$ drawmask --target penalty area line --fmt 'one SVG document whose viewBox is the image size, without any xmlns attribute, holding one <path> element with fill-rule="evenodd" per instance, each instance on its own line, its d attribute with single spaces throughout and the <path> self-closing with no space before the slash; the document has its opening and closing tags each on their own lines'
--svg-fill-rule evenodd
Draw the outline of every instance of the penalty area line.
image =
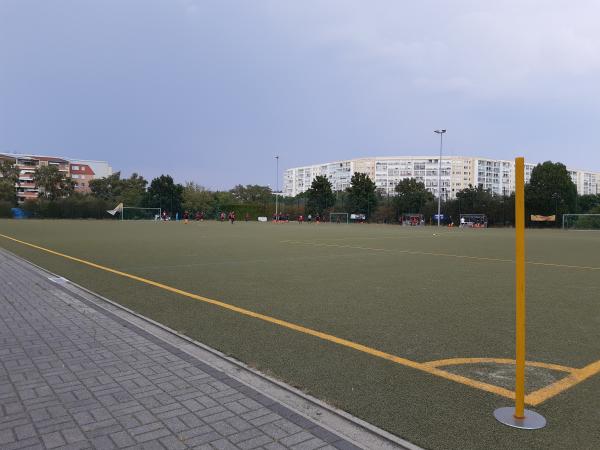
<svg viewBox="0 0 600 450">
<path fill-rule="evenodd" d="M 509 259 L 452 254 L 401 249 L 378 248 L 370 247 L 336 244 L 316 242 L 307 241 L 283 240 L 279 242 L 294 245 L 306 245 L 318 247 L 330 247 L 345 248 L 383 252 L 392 253 L 406 254 L 418 256 L 426 256 L 443 257 L 481 261 L 494 262 L 513 263 L 516 261 Z M 571 265 L 556 263 L 550 263 L 534 261 L 526 261 L 526 264 L 536 266 L 551 267 L 583 270 L 600 271 L 600 267 Z"/>
</svg>

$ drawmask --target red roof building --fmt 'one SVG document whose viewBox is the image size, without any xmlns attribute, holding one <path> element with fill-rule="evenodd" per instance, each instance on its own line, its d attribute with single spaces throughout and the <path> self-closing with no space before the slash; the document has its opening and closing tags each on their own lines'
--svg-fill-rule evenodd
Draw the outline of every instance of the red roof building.
<svg viewBox="0 0 600 450">
<path fill-rule="evenodd" d="M 70 170 L 71 178 L 74 183 L 75 190 L 79 192 L 90 192 L 89 184 L 89 180 L 94 179 L 95 175 L 94 171 L 89 165 L 83 164 L 70 164 Z"/>
</svg>

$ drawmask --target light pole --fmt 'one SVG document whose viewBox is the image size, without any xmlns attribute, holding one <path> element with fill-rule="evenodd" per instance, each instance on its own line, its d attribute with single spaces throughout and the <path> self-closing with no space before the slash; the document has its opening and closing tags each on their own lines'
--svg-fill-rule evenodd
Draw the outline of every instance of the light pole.
<svg viewBox="0 0 600 450">
<path fill-rule="evenodd" d="M 552 197 L 555 201 L 555 222 L 557 225 L 558 221 L 558 201 L 560 197 L 560 194 L 556 192 L 554 193 L 553 193 Z"/>
<path fill-rule="evenodd" d="M 441 186 L 441 170 L 442 158 L 443 138 L 443 134 L 447 132 L 444 128 L 440 130 L 434 130 L 435 133 L 439 134 L 440 138 L 440 154 L 438 162 L 438 205 L 437 222 L 437 226 L 440 227 L 441 204 L 441 195 L 442 191 Z"/>
<path fill-rule="evenodd" d="M 279 155 L 275 156 L 276 162 L 276 189 L 275 193 L 276 199 L 276 213 L 275 217 L 277 222 L 279 220 L 278 209 L 278 171 Z"/>
</svg>

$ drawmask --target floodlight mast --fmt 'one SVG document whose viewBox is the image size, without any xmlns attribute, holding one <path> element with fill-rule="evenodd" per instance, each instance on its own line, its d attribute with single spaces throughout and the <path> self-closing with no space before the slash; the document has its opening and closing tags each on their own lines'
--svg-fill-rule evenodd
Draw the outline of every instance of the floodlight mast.
<svg viewBox="0 0 600 450">
<path fill-rule="evenodd" d="M 437 222 L 437 226 L 440 227 L 441 213 L 441 168 L 442 158 L 443 138 L 443 134 L 446 133 L 446 129 L 439 130 L 434 130 L 434 133 L 439 134 L 440 138 L 440 153 L 438 163 L 438 203 Z"/>
<path fill-rule="evenodd" d="M 275 155 L 276 163 L 276 192 L 275 190 L 276 205 L 275 220 L 279 222 L 278 207 L 278 190 L 279 192 L 278 183 L 278 171 L 279 155 Z"/>
</svg>

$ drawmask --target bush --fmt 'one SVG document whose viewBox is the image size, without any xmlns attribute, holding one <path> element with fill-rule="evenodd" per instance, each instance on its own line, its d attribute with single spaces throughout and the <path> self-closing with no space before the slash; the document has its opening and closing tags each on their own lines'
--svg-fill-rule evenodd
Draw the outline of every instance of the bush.
<svg viewBox="0 0 600 450">
<path fill-rule="evenodd" d="M 86 219 L 90 218 L 97 219 L 102 219 L 111 217 L 105 212 L 112 207 L 104 200 L 96 198 L 90 195 L 75 194 L 70 197 L 53 200 L 42 199 L 32 200 L 26 200 L 21 208 L 32 217 L 39 218 L 68 219 Z"/>
<path fill-rule="evenodd" d="M 10 202 L 5 200 L 0 200 L 0 218 L 10 218 L 12 217 L 12 213 L 11 209 L 14 205 Z"/>
</svg>

